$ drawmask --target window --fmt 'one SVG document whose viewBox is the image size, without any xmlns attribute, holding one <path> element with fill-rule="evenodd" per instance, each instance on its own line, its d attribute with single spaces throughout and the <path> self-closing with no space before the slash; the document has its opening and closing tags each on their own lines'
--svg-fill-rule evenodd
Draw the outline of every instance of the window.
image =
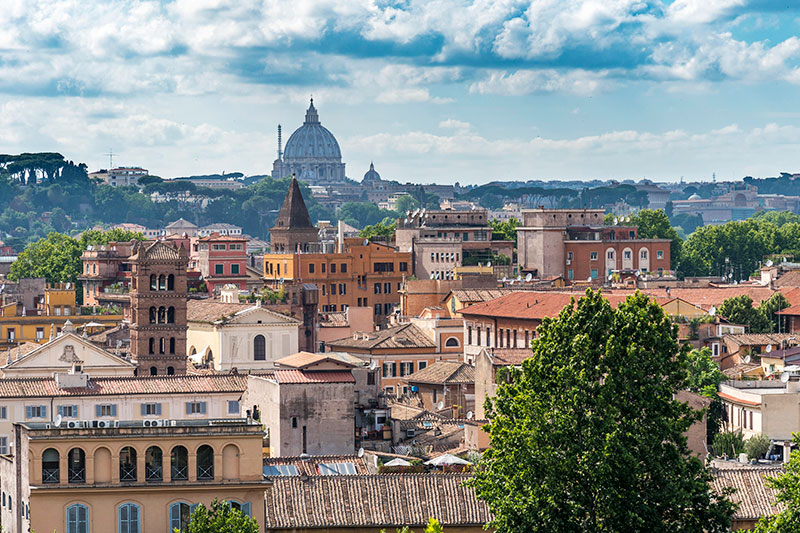
<svg viewBox="0 0 800 533">
<path fill-rule="evenodd" d="M 393 306 L 393 304 L 391 303 L 385 303 L 384 306 L 384 314 L 387 315 L 391 314 Z"/>
<path fill-rule="evenodd" d="M 595 261 L 599 260 L 598 259 L 598 252 L 594 251 L 596 252 L 590 252 L 590 260 Z"/>
<path fill-rule="evenodd" d="M 419 361 L 418 364 L 418 370 L 421 370 L 427 367 L 427 361 Z"/>
<path fill-rule="evenodd" d="M 401 362 L 400 365 L 400 375 L 402 376 L 406 376 L 412 374 L 414 371 L 414 366 L 413 362 Z"/>
<path fill-rule="evenodd" d="M 330 287 L 330 293 L 331 295 L 335 295 L 337 294 L 336 289 L 337 287 L 335 283 L 332 283 Z"/>
<path fill-rule="evenodd" d="M 167 316 L 166 314 L 167 319 L 167 323 L 175 323 L 175 308 L 171 305 L 167 310 Z"/>
<path fill-rule="evenodd" d="M 224 244 L 212 244 L 212 250 L 217 251 L 222 251 L 226 250 L 226 245 Z"/>
<path fill-rule="evenodd" d="M 629 233 L 629 238 L 631 239 L 635 239 L 636 235 L 634 230 L 630 230 Z"/>
<path fill-rule="evenodd" d="M 60 483 L 60 472 L 59 474 L 60 463 L 59 459 L 60 457 L 59 452 L 55 449 L 49 447 L 42 455 L 42 483 Z"/>
<path fill-rule="evenodd" d="M 88 516 L 89 512 L 87 506 L 80 504 L 73 504 L 66 508 L 66 533 L 88 533 Z"/>
<path fill-rule="evenodd" d="M 169 274 L 167 278 L 167 290 L 173 291 L 174 289 L 174 285 L 175 277 L 173 274 Z"/>
<path fill-rule="evenodd" d="M 322 294 L 322 296 L 325 296 L 326 294 L 326 286 L 325 284 L 321 284 Z"/>
<path fill-rule="evenodd" d="M 632 259 L 632 252 L 629 250 L 625 250 L 624 253 L 624 259 Z"/>
<path fill-rule="evenodd" d="M 250 503 L 246 502 L 242 503 L 234 501 L 229 501 L 228 504 L 232 509 L 236 509 L 240 511 L 244 514 L 249 517 L 250 515 Z"/>
<path fill-rule="evenodd" d="M 8 437 L 4 436 L 3 436 L 1 437 L 0 438 L 0 455 L 4 455 L 8 454 Z"/>
<path fill-rule="evenodd" d="M 368 372 L 367 377 L 367 385 L 375 385 L 376 380 L 375 379 L 375 373 L 373 372 Z"/>
<path fill-rule="evenodd" d="M 374 314 L 376 315 L 380 315 L 382 307 L 380 303 L 374 305 Z"/>
<path fill-rule="evenodd" d="M 117 404 L 101 404 L 96 406 L 96 417 L 113 417 L 117 416 Z"/>
<path fill-rule="evenodd" d="M 7 407 L 5 406 L 0 406 L 0 419 L 7 419 Z"/>
<path fill-rule="evenodd" d="M 231 264 L 231 274 L 239 274 L 240 272 L 240 265 L 238 264 Z"/>
<path fill-rule="evenodd" d="M 343 273 L 347 273 L 347 265 L 346 263 L 342 263 L 341 265 L 340 272 Z"/>
<path fill-rule="evenodd" d="M 568 272 L 568 279 L 572 280 L 574 276 L 573 270 L 571 269 L 569 269 Z"/>
<path fill-rule="evenodd" d="M 330 272 L 331 274 L 335 274 L 336 272 L 336 264 L 333 264 L 333 262 L 330 266 Z"/>
<path fill-rule="evenodd" d="M 391 283 L 387 282 L 383 285 L 384 294 L 390 294 L 391 292 Z"/>
<path fill-rule="evenodd" d="M 643 249 L 640 251 L 640 255 L 641 259 L 647 259 L 648 253 L 647 249 Z"/>
<path fill-rule="evenodd" d="M 340 284 L 339 285 L 339 294 L 342 295 L 346 295 L 346 284 L 344 283 Z"/>
<path fill-rule="evenodd" d="M 174 337 L 171 337 L 169 340 L 169 353 L 171 354 L 175 354 L 175 344 L 176 342 Z"/>
<path fill-rule="evenodd" d="M 573 256 L 573 252 L 571 251 L 570 250 L 567 254 L 567 259 L 571 261 L 574 257 Z"/>
<path fill-rule="evenodd" d="M 197 480 L 214 480 L 214 456 L 213 447 L 206 445 L 202 445 L 197 452 Z"/>
<path fill-rule="evenodd" d="M 118 529 L 119 533 L 140 533 L 140 508 L 138 505 L 131 503 L 127 503 L 120 506 L 118 510 L 119 517 L 118 524 L 119 525 Z"/>
<path fill-rule="evenodd" d="M 166 290 L 166 278 L 163 274 L 159 276 L 158 281 L 159 290 Z"/>
<path fill-rule="evenodd" d="M 186 415 L 193 414 L 206 414 L 206 402 L 186 402 L 185 407 L 186 405 Z"/>
<path fill-rule="evenodd" d="M 171 465 L 171 478 L 173 481 L 184 480 L 188 480 L 188 451 L 183 445 L 177 445 L 172 450 L 170 455 Z"/>
<path fill-rule="evenodd" d="M 67 459 L 68 469 L 68 483 L 81 483 L 85 482 L 86 473 L 85 466 L 85 452 L 80 448 L 74 448 L 69 451 Z"/>
<path fill-rule="evenodd" d="M 383 374 L 382 374 L 384 378 L 391 378 L 396 377 L 396 372 L 397 370 L 395 362 L 384 362 L 382 366 Z"/>
<path fill-rule="evenodd" d="M 161 414 L 161 403 L 141 403 L 141 412 L 142 416 L 156 416 Z"/>
<path fill-rule="evenodd" d="M 150 338 L 149 341 L 149 354 L 151 354 L 151 355 L 155 353 L 155 340 L 154 338 Z"/>
<path fill-rule="evenodd" d="M 58 407 L 58 414 L 63 417 L 68 418 L 78 418 L 78 405 L 62 405 Z"/>
<path fill-rule="evenodd" d="M 26 406 L 26 418 L 30 419 L 31 418 L 47 418 L 47 405 L 39 405 L 37 406 Z"/>
<path fill-rule="evenodd" d="M 458 339 L 454 337 L 449 337 L 451 338 L 448 338 L 445 344 L 446 347 L 458 347 L 459 343 Z"/>
<path fill-rule="evenodd" d="M 659 259 L 659 260 L 664 258 L 664 254 L 663 250 L 658 250 L 657 253 L 657 259 Z"/>
<path fill-rule="evenodd" d="M 381 294 L 381 283 L 375 283 L 374 286 L 374 294 Z"/>
<path fill-rule="evenodd" d="M 145 480 L 148 482 L 159 482 L 163 480 L 163 454 L 161 449 L 157 446 L 151 446 L 146 450 L 145 457 Z"/>
<path fill-rule="evenodd" d="M 611 250 L 607 252 L 607 258 L 610 259 L 614 259 L 614 252 L 615 251 Z"/>
<path fill-rule="evenodd" d="M 177 502 L 170 505 L 169 509 L 170 523 L 170 531 L 178 530 L 182 532 L 187 530 L 189 524 L 191 513 L 196 505 L 190 505 L 184 502 Z"/>
<path fill-rule="evenodd" d="M 41 342 L 44 338 L 44 328 L 42 327 L 37 327 L 36 330 L 36 340 Z"/>
<path fill-rule="evenodd" d="M 377 273 L 378 272 L 394 272 L 394 264 L 391 262 L 382 262 L 378 263 L 373 263 L 373 271 Z"/>
<path fill-rule="evenodd" d="M 222 264 L 215 264 L 215 273 L 216 275 L 220 275 L 224 274 L 224 265 Z"/>
<path fill-rule="evenodd" d="M 15 341 L 16 337 L 16 329 L 14 328 L 7 328 L 7 338 L 9 342 L 11 342 Z"/>
<path fill-rule="evenodd" d="M 240 406 L 239 401 L 235 400 L 230 400 L 228 401 L 227 402 L 227 413 L 230 414 L 238 415 L 240 412 Z"/>
<path fill-rule="evenodd" d="M 591 277 L 592 279 L 596 279 L 598 276 L 598 270 L 596 269 L 591 269 Z"/>
<path fill-rule="evenodd" d="M 315 273 L 315 265 L 312 263 L 308 265 L 308 270 L 309 274 L 311 274 Z"/>
<path fill-rule="evenodd" d="M 254 360 L 261 361 L 266 360 L 266 349 L 265 336 L 258 334 L 254 339 Z"/>
</svg>

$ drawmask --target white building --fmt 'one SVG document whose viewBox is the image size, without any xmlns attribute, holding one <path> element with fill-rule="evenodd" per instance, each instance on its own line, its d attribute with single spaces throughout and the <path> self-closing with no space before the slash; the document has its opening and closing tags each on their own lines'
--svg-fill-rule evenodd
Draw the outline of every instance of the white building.
<svg viewBox="0 0 800 533">
<path fill-rule="evenodd" d="M 198 234 L 201 238 L 216 233 L 222 236 L 228 235 L 233 236 L 238 236 L 242 235 L 242 228 L 231 224 L 223 223 L 215 223 L 199 228 Z"/>
<path fill-rule="evenodd" d="M 265 370 L 274 368 L 275 360 L 298 352 L 299 330 L 302 322 L 288 316 L 267 309 L 254 304 L 226 303 L 208 300 L 188 300 L 187 305 L 187 344 L 189 357 L 196 363 L 204 363 L 218 371 L 226 371 L 235 368 L 239 370 Z"/>
</svg>

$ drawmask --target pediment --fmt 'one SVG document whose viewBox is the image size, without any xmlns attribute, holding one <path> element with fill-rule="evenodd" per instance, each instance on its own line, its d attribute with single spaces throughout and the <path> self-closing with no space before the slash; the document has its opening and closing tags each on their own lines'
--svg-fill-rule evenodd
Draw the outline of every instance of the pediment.
<svg viewBox="0 0 800 533">
<path fill-rule="evenodd" d="M 135 368 L 134 364 L 110 353 L 73 333 L 62 333 L 60 336 L 4 366 L 3 370 L 46 369 L 60 369 L 69 370 L 74 363 L 79 363 L 85 368 Z"/>
</svg>

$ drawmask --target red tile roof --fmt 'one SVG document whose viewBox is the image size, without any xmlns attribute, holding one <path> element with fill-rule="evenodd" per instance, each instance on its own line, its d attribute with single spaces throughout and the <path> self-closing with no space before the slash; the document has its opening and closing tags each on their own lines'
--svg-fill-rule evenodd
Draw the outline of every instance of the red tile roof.
<svg viewBox="0 0 800 533">
<path fill-rule="evenodd" d="M 350 368 L 357 365 L 344 360 L 334 353 L 325 353 L 321 354 L 302 351 L 282 358 L 275 361 L 275 364 L 279 367 L 289 367 L 297 369 L 304 369 L 321 362 L 330 361 L 345 367 Z"/>
<path fill-rule="evenodd" d="M 739 404 L 754 406 L 759 406 L 760 402 L 753 401 L 741 399 L 732 395 L 726 394 L 728 393 L 718 392 L 718 396 L 723 399 Z"/>
<path fill-rule="evenodd" d="M 529 348 L 495 348 L 492 361 L 494 366 L 514 366 L 521 365 L 524 360 L 530 358 L 532 355 L 532 350 Z"/>
<path fill-rule="evenodd" d="M 333 463 L 350 463 L 355 466 L 356 474 L 366 474 L 370 473 L 368 466 L 366 457 L 359 457 L 356 455 L 312 455 L 305 457 L 290 456 L 286 457 L 273 457 L 263 458 L 263 466 L 293 465 L 297 467 L 298 475 L 321 476 L 319 465 L 322 463 L 328 464 Z"/>
<path fill-rule="evenodd" d="M 777 491 L 766 484 L 766 478 L 776 477 L 784 472 L 782 467 L 741 467 L 743 468 L 715 469 L 712 484 L 713 489 L 720 493 L 726 488 L 732 488 L 736 491 L 728 497 L 738 506 L 733 516 L 735 520 L 755 520 L 761 517 L 774 515 L 782 509 L 783 505 L 776 503 Z"/>
<path fill-rule="evenodd" d="M 762 301 L 770 298 L 776 291 L 768 287 L 758 286 L 737 285 L 730 286 L 699 288 L 671 288 L 668 295 L 665 289 L 642 289 L 641 292 L 659 298 L 676 297 L 706 309 L 713 306 L 718 307 L 727 299 L 744 294 L 750 296 L 756 306 Z M 612 293 L 623 294 L 626 292 L 616 290 Z M 627 291 L 628 295 L 633 291 Z"/>
<path fill-rule="evenodd" d="M 375 332 L 360 332 L 352 336 L 328 342 L 328 346 L 336 350 L 345 351 L 349 348 L 354 349 L 394 349 L 399 348 L 416 349 L 420 348 L 435 349 L 436 345 L 428 335 L 415 325 L 409 323 Z"/>
<path fill-rule="evenodd" d="M 244 392 L 247 382 L 247 374 L 216 374 L 209 375 L 160 376 L 150 377 L 101 377 L 89 379 L 87 387 L 75 388 L 57 388 L 54 378 L 0 379 L 0 398 L 70 396 L 98 396 L 154 394 L 176 394 L 187 393 L 192 394 L 236 392 Z"/>
<path fill-rule="evenodd" d="M 300 370 L 291 369 L 289 370 L 274 370 L 275 379 L 280 383 L 285 384 L 326 383 L 354 383 L 355 381 L 350 371 L 320 371 L 304 372 Z"/>
<path fill-rule="evenodd" d="M 543 292 L 521 291 L 508 294 L 490 301 L 476 304 L 461 310 L 460 313 L 465 316 L 486 316 L 528 320 L 541 320 L 547 317 L 555 317 L 565 306 L 569 305 L 572 299 L 578 300 L 582 294 L 555 292 Z M 615 307 L 625 300 L 629 294 L 609 294 L 603 293 L 604 297 Z"/>
<path fill-rule="evenodd" d="M 462 383 L 467 384 L 475 382 L 475 376 L 474 367 L 465 363 L 456 361 L 436 361 L 428 366 L 409 375 L 405 378 L 408 383 L 442 384 L 451 383 Z"/>
</svg>

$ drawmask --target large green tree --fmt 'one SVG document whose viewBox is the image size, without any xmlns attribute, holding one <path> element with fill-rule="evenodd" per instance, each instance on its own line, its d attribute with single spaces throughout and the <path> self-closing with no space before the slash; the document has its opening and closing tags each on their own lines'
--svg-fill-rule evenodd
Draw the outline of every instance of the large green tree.
<svg viewBox="0 0 800 533">
<path fill-rule="evenodd" d="M 781 303 L 780 298 L 773 300 L 771 299 L 764 302 L 765 306 L 764 309 L 754 307 L 752 298 L 746 294 L 742 294 L 725 300 L 719 308 L 718 313 L 723 317 L 736 324 L 747 325 L 751 333 L 767 333 L 772 332 L 775 325 L 773 321 L 773 309 L 779 308 L 785 301 L 785 297 Z"/>
<path fill-rule="evenodd" d="M 687 389 L 710 399 L 710 404 L 706 412 L 707 420 L 706 442 L 711 444 L 721 428 L 724 407 L 718 395 L 719 386 L 724 381 L 728 379 L 711 357 L 711 351 L 707 346 L 700 349 L 693 349 L 687 355 L 688 374 L 687 383 Z"/>
<path fill-rule="evenodd" d="M 776 503 L 783 505 L 783 509 L 775 515 L 761 518 L 754 529 L 754 533 L 786 533 L 800 531 L 800 450 L 795 449 L 791 454 L 784 473 L 775 478 L 767 478 L 767 484 L 777 492 Z M 796 432 L 792 438 L 796 442 L 800 441 L 800 436 Z"/>
<path fill-rule="evenodd" d="M 195 508 L 190 517 L 190 522 L 185 533 L 259 533 L 259 527 L 257 521 L 226 503 L 215 498 L 212 502 L 210 510 L 201 503 Z M 175 533 L 181 533 L 179 530 L 175 529 Z"/>
<path fill-rule="evenodd" d="M 496 399 L 487 400 L 488 430 L 492 441 L 473 479 L 477 494 L 488 503 L 495 517 L 492 525 L 500 532 L 581 532 L 657 531 L 716 532 L 728 531 L 734 505 L 710 488 L 711 475 L 701 461 L 688 452 L 685 433 L 702 414 L 674 398 L 676 392 L 687 387 L 686 349 L 678 345 L 676 328 L 658 305 L 637 292 L 614 310 L 602 294 L 589 290 L 576 304 L 565 307 L 557 317 L 544 320 L 532 345 L 531 357 L 499 377 Z"/>
</svg>

